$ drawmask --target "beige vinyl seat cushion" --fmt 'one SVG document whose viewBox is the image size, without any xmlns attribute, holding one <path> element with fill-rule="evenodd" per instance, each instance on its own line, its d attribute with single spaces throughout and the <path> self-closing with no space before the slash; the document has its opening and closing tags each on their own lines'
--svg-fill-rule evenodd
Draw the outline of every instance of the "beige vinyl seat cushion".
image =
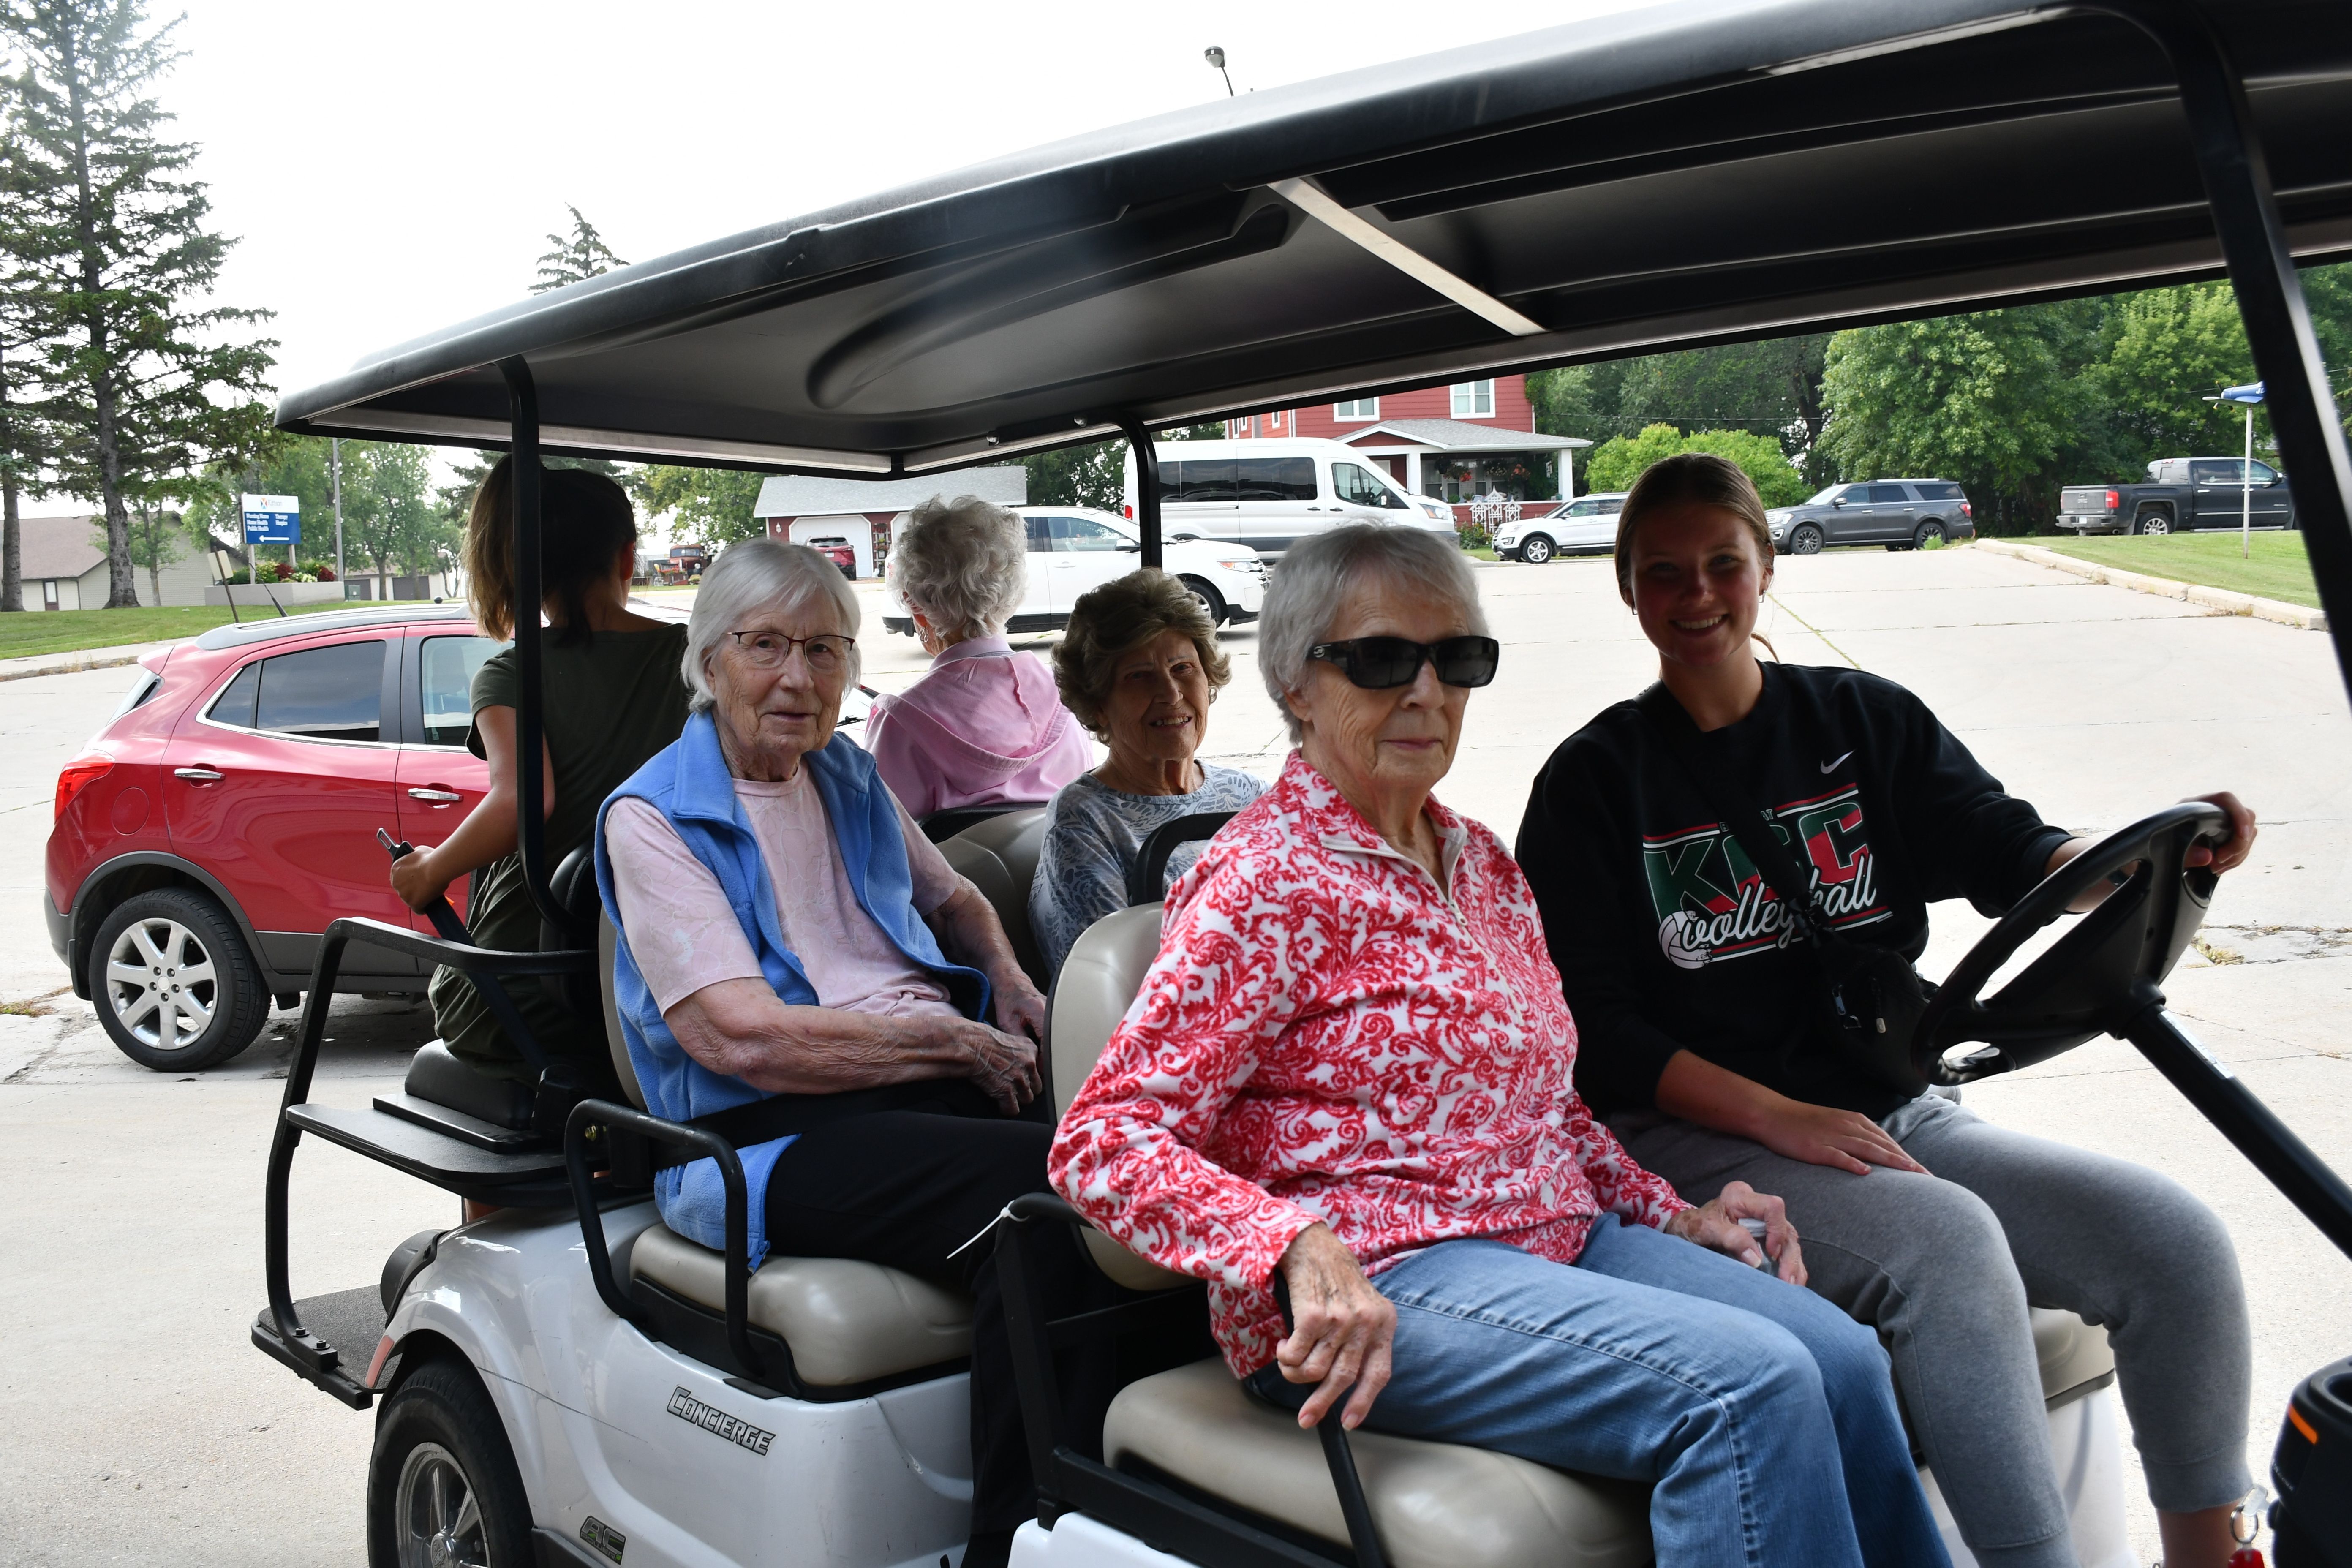
<svg viewBox="0 0 2352 1568">
<path fill-rule="evenodd" d="M 1651 1561 L 1646 1486 L 1573 1476 L 1505 1454 L 1358 1430 L 1349 1439 L 1379 1533 L 1394 1568 L 1634 1568 Z M 1138 1460 L 1202 1490 L 1333 1542 L 1346 1544 L 1347 1531 L 1318 1438 L 1286 1414 L 1252 1398 L 1219 1361 L 1210 1359 L 1145 1379 L 1123 1388 L 1110 1407 L 1105 1428 L 1105 1457 L 1114 1467 Z"/>
<path fill-rule="evenodd" d="M 792 1351 L 794 1368 L 803 1382 L 826 1388 L 858 1384 L 970 1356 L 972 1314 L 968 1299 L 893 1268 L 850 1259 L 771 1257 L 751 1279 L 749 1321 L 782 1338 Z M 724 1256 L 679 1237 L 657 1222 L 638 1237 L 630 1255 L 630 1273 L 715 1311 L 725 1310 Z"/>
<path fill-rule="evenodd" d="M 1051 982 L 1027 919 L 1027 903 L 1042 846 L 1045 810 L 1037 806 L 1003 813 L 972 825 L 941 843 L 938 847 L 952 868 L 977 887 L 997 913 L 1018 962 L 1042 991 Z"/>
</svg>

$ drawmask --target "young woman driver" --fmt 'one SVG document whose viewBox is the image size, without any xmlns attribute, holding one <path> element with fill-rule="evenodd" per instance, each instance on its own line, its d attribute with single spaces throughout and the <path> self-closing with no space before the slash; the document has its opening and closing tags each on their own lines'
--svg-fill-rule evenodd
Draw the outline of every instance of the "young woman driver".
<svg viewBox="0 0 2352 1568">
<path fill-rule="evenodd" d="M 1727 858 L 1717 813 L 1649 717 L 1630 700 L 1606 710 L 1559 747 L 1538 779 L 1517 843 L 1580 1037 L 1577 1086 L 1640 1164 L 1695 1195 L 1735 1179 L 1781 1195 L 1805 1242 L 1811 1286 L 1881 1331 L 1916 1435 L 1970 1549 L 1985 1568 L 2074 1568 L 2027 1315 L 2028 1302 L 2077 1312 L 2107 1327 L 2169 1568 L 2223 1568 L 2231 1507 L 2245 1494 L 2251 1346 L 2242 1284 L 2229 1236 L 2214 1214 L 2175 1183 L 2140 1166 L 2003 1130 L 1935 1092 L 1912 1100 L 1851 1069 L 1813 1027 L 1819 975 L 1802 942 L 1717 940 L 1715 914 L 1774 897 Z M 2085 845 L 2007 794 L 1913 693 L 1861 670 L 1760 663 L 1750 637 L 1774 568 L 1769 529 L 1752 481 L 1722 458 L 1691 454 L 1653 466 L 1626 499 L 1614 556 L 1622 594 L 1659 653 L 1662 684 L 1696 726 L 1701 753 L 1731 790 L 1823 843 L 1790 846 L 1838 873 L 1848 892 L 1831 917 L 1859 938 L 1917 958 L 1927 938 L 1927 902 L 1961 896 L 1997 913 Z M 2240 864 L 2255 837 L 2253 814 L 2224 792 L 2232 837 L 2209 855 L 2217 871 Z"/>
</svg>

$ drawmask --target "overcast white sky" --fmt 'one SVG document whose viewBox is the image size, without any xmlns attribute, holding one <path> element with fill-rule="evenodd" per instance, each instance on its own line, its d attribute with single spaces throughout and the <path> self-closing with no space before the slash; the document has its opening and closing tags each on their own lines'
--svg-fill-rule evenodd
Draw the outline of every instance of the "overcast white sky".
<svg viewBox="0 0 2352 1568">
<path fill-rule="evenodd" d="M 566 0 L 403 0 L 399 5 L 192 0 L 180 36 L 187 55 L 158 92 L 201 153 L 220 232 L 238 238 L 221 283 L 222 302 L 275 310 L 281 389 L 310 384 L 347 367 L 364 352 L 446 325 L 527 293 L 545 238 L 575 203 L 624 258 L 637 260 L 1023 147 L 1196 103 L 1226 90 L 1202 50 L 1222 45 L 1238 89 L 1266 88 L 1631 8 L 1632 0 L 1486 0 L 1476 5 L 1358 0 L 1348 5 L 1143 5 L 1048 0 L 954 4 Z"/>
</svg>

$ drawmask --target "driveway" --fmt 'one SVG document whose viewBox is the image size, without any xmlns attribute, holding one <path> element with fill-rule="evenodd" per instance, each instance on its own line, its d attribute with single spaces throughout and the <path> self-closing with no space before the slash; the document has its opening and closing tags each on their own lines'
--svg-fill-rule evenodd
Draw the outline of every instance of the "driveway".
<svg viewBox="0 0 2352 1568">
<path fill-rule="evenodd" d="M 250 1052 L 202 1079 L 163 1079 L 127 1063 L 68 993 L 43 1016 L 0 1016 L 0 1133 L 11 1151 L 0 1221 L 14 1240 L 0 1290 L 0 1564 L 129 1562 L 290 1565 L 358 1562 L 370 1419 L 335 1405 L 249 1348 L 246 1331 L 258 1305 L 261 1171 L 294 1016 L 280 1013 Z M 2351 1172 L 2352 723 L 2324 637 L 2087 582 L 1964 547 L 1927 553 L 1842 552 L 1782 563 L 1764 630 L 1789 661 L 1857 664 L 1916 689 L 2011 790 L 2083 832 L 2112 827 L 2191 792 L 2235 787 L 2263 816 L 2256 859 L 2221 885 L 2203 955 L 2187 961 L 2168 985 L 2178 1012 L 2337 1168 Z M 2227 1217 L 2252 1291 L 2257 1337 L 2252 1461 L 2262 1478 L 2288 1387 L 2321 1363 L 2352 1349 L 2352 1266 L 2328 1247 L 2126 1047 L 2098 1042 L 1968 1099 L 2001 1122 L 2153 1164 L 2190 1184 Z M 1476 695 L 1446 801 L 1511 836 L 1535 771 L 1564 734 L 1654 678 L 1654 665 L 1601 560 L 1480 567 L 1477 579 L 1506 658 L 1496 684 Z M 23 1003 L 65 986 L 39 921 L 40 865 L 54 775 L 130 681 L 119 668 L 1 682 L 0 689 L 0 1003 Z M 314 1142 L 296 1165 L 296 1289 L 302 1294 L 373 1282 L 390 1247 L 416 1229 L 455 1222 L 454 1199 Z M 430 1021 L 419 1005 L 340 1000 L 320 1073 L 321 1096 L 353 1103 L 391 1086 Z M 1286 750 L 1281 722 L 1257 676 L 1254 631 L 1224 633 L 1234 677 L 1212 714 L 1206 755 L 1272 774 Z M 886 691 L 909 683 L 926 663 L 913 641 L 884 633 L 867 585 L 866 681 Z M 1925 970 L 1940 975 L 1988 922 L 1957 904 L 1941 908 Z M 2151 1518 L 2134 1491 L 2139 1558 L 2157 1554 Z"/>
</svg>

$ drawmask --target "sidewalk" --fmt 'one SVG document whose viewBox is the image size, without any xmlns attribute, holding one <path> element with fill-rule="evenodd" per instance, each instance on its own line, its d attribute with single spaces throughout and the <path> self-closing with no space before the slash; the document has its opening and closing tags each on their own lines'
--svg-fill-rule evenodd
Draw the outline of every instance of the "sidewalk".
<svg viewBox="0 0 2352 1568">
<path fill-rule="evenodd" d="M 149 654 L 171 647 L 186 637 L 143 643 L 111 646 L 16 658 L 0 659 L 0 682 L 47 675 L 131 665 Z"/>
</svg>

